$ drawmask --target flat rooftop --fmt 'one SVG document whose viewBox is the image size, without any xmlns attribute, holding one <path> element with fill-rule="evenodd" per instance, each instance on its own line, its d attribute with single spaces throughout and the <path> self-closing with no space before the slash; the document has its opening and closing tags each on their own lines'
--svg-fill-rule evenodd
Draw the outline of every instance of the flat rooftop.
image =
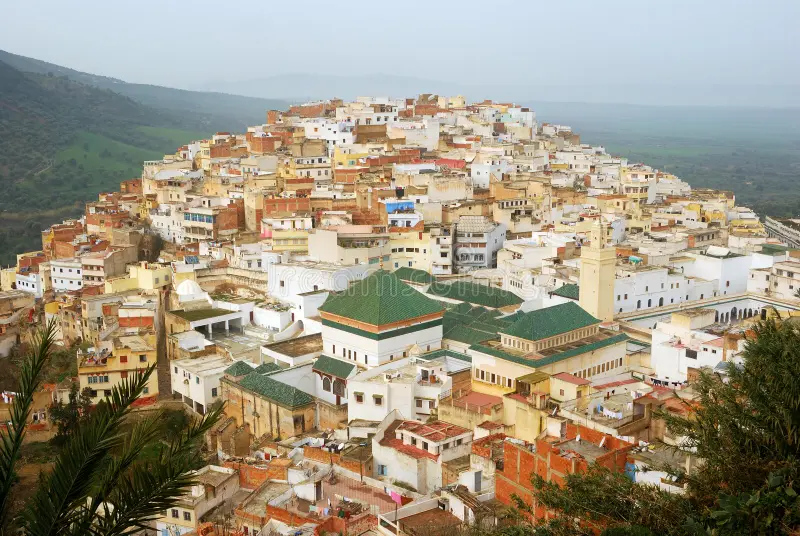
<svg viewBox="0 0 800 536">
<path fill-rule="evenodd" d="M 227 367 L 231 365 L 231 361 L 226 357 L 218 355 L 211 355 L 195 358 L 183 359 L 172 361 L 173 364 L 197 375 L 210 374 L 217 372 L 223 372 Z"/>
<path fill-rule="evenodd" d="M 323 348 L 322 343 L 322 333 L 318 333 L 299 337 L 280 342 L 264 345 L 264 348 L 270 351 L 290 357 L 299 357 L 317 352 L 322 352 Z"/>
<path fill-rule="evenodd" d="M 155 350 L 141 335 L 124 335 L 114 338 L 114 348 L 124 348 L 139 352 L 145 352 Z"/>
<path fill-rule="evenodd" d="M 249 514 L 262 517 L 266 516 L 266 505 L 271 501 L 282 495 L 291 489 L 291 486 L 285 482 L 269 481 L 256 491 L 249 496 L 248 500 L 240 507 L 243 511 Z"/>
<path fill-rule="evenodd" d="M 422 423 L 414 421 L 405 421 L 398 426 L 397 430 L 406 431 L 434 442 L 438 442 L 465 434 L 471 431 L 460 426 L 443 421 L 435 421 L 427 423 Z"/>
<path fill-rule="evenodd" d="M 403 518 L 398 521 L 402 531 L 414 535 L 436 536 L 439 534 L 447 534 L 451 533 L 452 529 L 461 525 L 461 521 L 452 514 L 436 507 L 432 509 Z"/>
<path fill-rule="evenodd" d="M 190 322 L 198 321 L 221 316 L 228 315 L 234 312 L 224 309 L 211 308 L 209 309 L 203 309 L 186 311 L 184 310 L 178 310 L 170 311 L 170 313 Z"/>
<path fill-rule="evenodd" d="M 561 456 L 568 458 L 577 455 L 590 462 L 594 462 L 597 458 L 606 454 L 608 450 L 585 440 L 578 441 L 577 439 L 574 439 L 557 444 L 556 447 L 561 450 Z"/>
</svg>

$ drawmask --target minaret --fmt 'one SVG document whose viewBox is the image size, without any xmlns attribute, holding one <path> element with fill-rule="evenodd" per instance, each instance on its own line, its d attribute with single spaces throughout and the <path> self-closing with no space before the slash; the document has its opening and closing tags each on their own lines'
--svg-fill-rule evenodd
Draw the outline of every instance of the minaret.
<svg viewBox="0 0 800 536">
<path fill-rule="evenodd" d="M 614 293 L 616 254 L 616 248 L 606 246 L 607 225 L 599 220 L 593 224 L 590 234 L 590 245 L 581 248 L 581 260 L 579 305 L 585 310 L 602 321 L 608 321 L 613 320 L 614 312 Z"/>
</svg>

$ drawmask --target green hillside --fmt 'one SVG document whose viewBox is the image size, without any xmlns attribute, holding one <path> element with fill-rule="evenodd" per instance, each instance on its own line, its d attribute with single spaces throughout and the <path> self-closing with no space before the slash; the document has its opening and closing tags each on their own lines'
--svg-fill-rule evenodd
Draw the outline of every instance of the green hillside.
<svg viewBox="0 0 800 536">
<path fill-rule="evenodd" d="M 98 192 L 117 189 L 120 181 L 141 175 L 142 160 L 157 158 L 185 143 L 208 135 L 203 120 L 149 107 L 117 93 L 84 85 L 62 77 L 21 72 L 0 61 L 0 186 L 4 194 L 0 197 L 0 264 L 13 262 L 14 254 L 39 247 L 41 230 L 51 223 L 80 213 L 85 202 L 96 198 Z"/>
<path fill-rule="evenodd" d="M 88 86 L 110 90 L 151 107 L 167 110 L 183 115 L 191 115 L 204 124 L 206 131 L 245 131 L 247 126 L 264 122 L 266 109 L 286 109 L 290 103 L 282 100 L 248 97 L 223 93 L 190 91 L 145 84 L 129 83 L 118 79 L 86 73 L 39 60 L 14 54 L 0 50 L 0 60 L 23 72 L 64 77 Z"/>
</svg>

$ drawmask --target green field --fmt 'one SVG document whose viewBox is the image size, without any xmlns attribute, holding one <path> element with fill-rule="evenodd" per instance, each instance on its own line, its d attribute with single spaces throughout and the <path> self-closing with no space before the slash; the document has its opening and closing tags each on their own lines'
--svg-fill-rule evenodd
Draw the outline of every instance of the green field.
<svg viewBox="0 0 800 536">
<path fill-rule="evenodd" d="M 15 254 L 40 247 L 40 232 L 50 224 L 59 222 L 66 218 L 79 216 L 83 211 L 84 202 L 97 199 L 98 193 L 105 191 L 118 191 L 120 181 L 141 176 L 142 161 L 160 158 L 188 142 L 204 137 L 208 134 L 183 130 L 141 126 L 136 128 L 151 140 L 153 144 L 161 146 L 162 150 L 143 148 L 117 141 L 108 137 L 88 132 L 79 132 L 69 144 L 56 152 L 49 169 L 11 184 L 0 204 L 4 208 L 0 213 L 0 264 L 6 265 L 12 263 Z"/>
</svg>

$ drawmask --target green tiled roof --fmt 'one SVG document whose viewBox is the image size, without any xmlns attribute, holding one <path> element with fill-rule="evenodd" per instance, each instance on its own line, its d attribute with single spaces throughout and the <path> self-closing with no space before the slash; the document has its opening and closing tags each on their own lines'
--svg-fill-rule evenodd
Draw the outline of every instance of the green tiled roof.
<svg viewBox="0 0 800 536">
<path fill-rule="evenodd" d="M 243 378 L 238 382 L 241 387 L 257 394 L 288 408 L 293 408 L 307 405 L 313 402 L 312 396 L 290 385 L 283 383 L 268 376 L 253 372 Z"/>
<path fill-rule="evenodd" d="M 419 358 L 429 361 L 435 359 L 439 357 L 452 357 L 459 360 L 472 363 L 472 357 L 466 354 L 447 349 L 439 349 L 420 355 Z"/>
<path fill-rule="evenodd" d="M 443 306 L 436 301 L 424 295 L 403 282 L 395 275 L 384 270 L 378 270 L 364 279 L 353 284 L 346 290 L 330 296 L 317 310 L 373 325 L 383 325 L 411 319 L 444 311 Z"/>
<path fill-rule="evenodd" d="M 474 344 L 488 340 L 493 339 L 497 337 L 497 331 L 489 332 L 476 329 L 470 326 L 466 326 L 462 324 L 458 324 L 444 334 L 443 338 L 467 344 Z"/>
<path fill-rule="evenodd" d="M 524 300 L 515 294 L 498 288 L 479 284 L 465 282 L 439 283 L 434 282 L 428 289 L 428 293 L 437 296 L 461 301 L 493 308 L 499 308 L 511 305 L 521 304 Z"/>
<path fill-rule="evenodd" d="M 579 289 L 578 285 L 574 284 L 566 284 L 552 292 L 552 295 L 554 295 L 574 300 L 579 300 Z"/>
<path fill-rule="evenodd" d="M 351 373 L 356 367 L 355 365 L 326 355 L 320 355 L 313 365 L 313 369 L 325 373 L 341 378 L 347 379 Z"/>
<path fill-rule="evenodd" d="M 239 360 L 234 363 L 225 370 L 224 373 L 233 376 L 244 376 L 254 371 L 254 368 L 243 361 Z"/>
<path fill-rule="evenodd" d="M 262 374 L 276 371 L 281 370 L 281 367 L 275 363 L 263 363 L 255 368 L 254 371 L 260 374 Z"/>
<path fill-rule="evenodd" d="M 620 334 L 608 338 L 555 354 L 537 360 L 524 357 L 522 355 L 508 352 L 498 348 L 477 344 L 471 346 L 470 350 L 479 352 L 512 362 L 533 368 L 541 367 L 566 359 L 629 340 L 629 336 L 625 334 Z"/>
<path fill-rule="evenodd" d="M 576 302 L 569 302 L 563 304 L 523 313 L 517 321 L 507 329 L 500 329 L 501 333 L 527 340 L 536 341 L 599 323 L 601 321 L 584 311 Z"/>
<path fill-rule="evenodd" d="M 434 279 L 432 275 L 425 271 L 408 267 L 401 267 L 394 271 L 394 273 L 400 280 L 421 284 L 428 284 L 432 283 Z"/>
</svg>

